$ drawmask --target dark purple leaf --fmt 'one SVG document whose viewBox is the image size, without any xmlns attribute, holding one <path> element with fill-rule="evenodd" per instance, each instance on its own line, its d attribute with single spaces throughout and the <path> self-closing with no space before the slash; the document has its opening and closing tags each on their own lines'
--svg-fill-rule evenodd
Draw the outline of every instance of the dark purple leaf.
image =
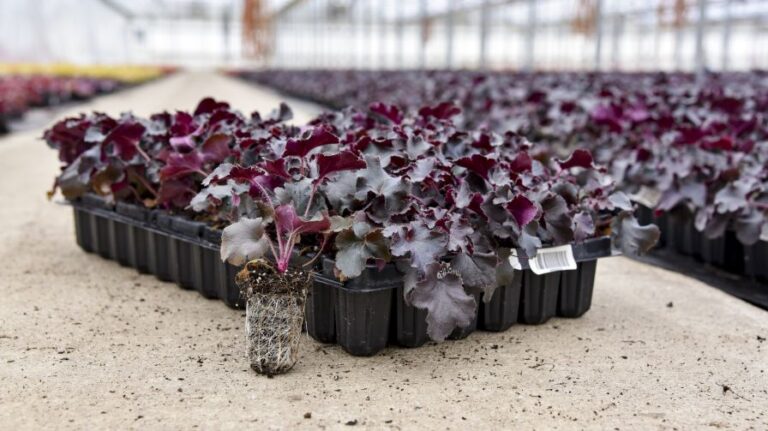
<svg viewBox="0 0 768 431">
<path fill-rule="evenodd" d="M 564 161 L 560 161 L 559 164 L 562 169 L 569 169 L 574 167 L 589 168 L 593 168 L 593 159 L 591 154 L 588 150 L 580 149 L 576 149 L 571 155 L 568 159 Z"/>
<path fill-rule="evenodd" d="M 362 169 L 366 167 L 366 163 L 354 153 L 350 151 L 344 151 L 339 153 L 330 155 L 318 154 L 316 159 L 318 170 L 318 177 L 315 182 L 320 182 L 330 174 L 341 171 L 349 171 Z"/>
<path fill-rule="evenodd" d="M 461 111 L 461 109 L 452 103 L 445 102 L 431 107 L 424 107 L 419 110 L 419 115 L 426 117 L 434 117 L 438 119 L 445 120 L 449 119 L 454 116 L 459 114 Z"/>
<path fill-rule="evenodd" d="M 535 204 L 523 195 L 517 195 L 513 200 L 508 203 L 506 207 L 516 221 L 518 226 L 522 228 L 535 219 L 538 213 L 538 209 Z"/>
<path fill-rule="evenodd" d="M 231 153 L 229 145 L 232 137 L 222 134 L 213 134 L 203 144 L 201 148 L 201 152 L 205 163 L 219 163 L 225 160 Z"/>
<path fill-rule="evenodd" d="M 489 171 L 496 166 L 497 161 L 478 154 L 475 154 L 470 157 L 461 158 L 455 161 L 456 165 L 464 167 L 477 174 L 487 180 L 489 177 Z"/>
<path fill-rule="evenodd" d="M 283 156 L 294 156 L 305 157 L 312 149 L 325 145 L 333 144 L 339 142 L 337 137 L 329 130 L 325 127 L 314 127 L 309 136 L 298 139 L 291 139 L 287 142 Z"/>
<path fill-rule="evenodd" d="M 393 105 L 388 105 L 379 102 L 370 105 L 370 111 L 380 115 L 393 123 L 398 125 L 402 123 L 403 115 L 399 108 Z"/>
<path fill-rule="evenodd" d="M 124 123 L 119 125 L 115 128 L 104 138 L 103 147 L 112 146 L 114 153 L 120 158 L 125 161 L 132 160 L 139 152 L 139 143 L 144 132 L 145 128 L 139 123 Z"/>
<path fill-rule="evenodd" d="M 437 341 L 442 341 L 457 327 L 465 327 L 469 325 L 474 317 L 477 305 L 474 298 L 464 291 L 461 278 L 449 265 L 436 262 L 432 262 L 420 275 L 412 275 L 407 279 L 415 281 L 406 288 L 406 300 L 410 305 L 427 310 L 427 332 L 431 339 Z M 410 272 L 416 272 L 413 268 Z"/>
<path fill-rule="evenodd" d="M 660 232 L 658 227 L 654 225 L 641 226 L 631 212 L 623 211 L 617 216 L 613 220 L 611 228 L 614 246 L 620 250 L 626 255 L 641 255 L 646 253 L 657 243 L 660 236 Z"/>
<path fill-rule="evenodd" d="M 218 102 L 212 98 L 208 97 L 201 100 L 195 110 L 193 115 L 197 116 L 203 114 L 210 114 L 218 110 L 223 109 L 229 109 L 229 104 L 225 102 Z"/>
</svg>

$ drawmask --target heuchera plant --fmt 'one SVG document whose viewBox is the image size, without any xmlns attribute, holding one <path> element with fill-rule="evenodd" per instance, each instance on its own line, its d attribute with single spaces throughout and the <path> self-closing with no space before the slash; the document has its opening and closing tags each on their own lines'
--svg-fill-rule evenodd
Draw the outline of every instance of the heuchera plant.
<svg viewBox="0 0 768 431">
<path fill-rule="evenodd" d="M 695 215 L 696 227 L 710 238 L 721 237 L 726 229 L 733 229 L 744 244 L 753 244 L 766 225 L 765 160 L 768 138 L 768 88 L 763 72 L 712 74 L 702 77 L 689 74 L 555 73 L 495 73 L 459 71 L 292 71 L 244 73 L 246 77 L 335 106 L 364 106 L 376 99 L 416 108 L 434 100 L 457 101 L 463 111 L 456 124 L 471 129 L 482 127 L 499 132 L 513 130 L 559 154 L 579 146 L 590 150 L 598 162 L 608 165 L 620 188 L 635 194 L 643 185 L 663 195 L 658 202 L 650 202 L 658 212 L 677 212 L 686 207 Z"/>
<path fill-rule="evenodd" d="M 350 110 L 322 115 L 296 138 L 274 135 L 257 143 L 249 142 L 247 152 L 259 155 L 251 166 L 223 164 L 205 180 L 206 188 L 192 200 L 193 209 L 216 212 L 235 221 L 223 231 L 222 257 L 238 264 L 271 251 L 282 272 L 288 268 L 291 251 L 302 234 L 317 234 L 307 243 L 333 255 L 339 279 L 358 277 L 370 265 L 396 264 L 404 274 L 406 302 L 428 311 L 429 336 L 442 341 L 455 327 L 469 325 L 477 306 L 472 292 L 484 291 L 487 301 L 497 286 L 510 282 L 509 248 L 521 247 L 532 257 L 542 245 L 568 244 L 608 233 L 613 214 L 618 214 L 616 229 L 622 232 L 624 250 L 646 251 L 659 236 L 655 227 L 640 228 L 631 216 L 632 206 L 625 194 L 615 191 L 603 168 L 595 166 L 589 151 L 577 150 L 564 160 L 537 159 L 526 140 L 514 134 L 470 133 L 457 129 L 451 120 L 460 111 L 450 103 L 423 108 L 415 116 L 404 115 L 397 107 L 375 103 L 367 113 Z"/>
<path fill-rule="evenodd" d="M 292 115 L 284 105 L 264 119 L 256 113 L 247 118 L 220 102 L 205 98 L 192 113 L 161 113 L 144 120 L 127 113 L 116 120 L 101 114 L 65 120 L 46 133 L 47 142 L 58 149 L 65 168 L 55 183 L 69 199 L 93 190 L 109 197 L 177 211 L 188 210 L 214 225 L 227 225 L 222 234 L 221 258 L 237 264 L 271 255 L 278 271 L 288 271 L 299 251 L 314 250 L 314 259 L 324 256 L 333 259 L 337 277 L 344 280 L 394 264 L 403 272 L 406 302 L 426 310 L 429 336 L 442 341 L 454 328 L 468 325 L 476 312 L 475 294 L 482 292 L 488 301 L 496 287 L 511 282 L 512 269 L 508 260 L 512 247 L 532 258 L 540 247 L 581 242 L 592 237 L 613 234 L 617 246 L 627 253 L 641 253 L 655 244 L 659 230 L 652 226 L 639 227 L 632 214 L 632 205 L 624 193 L 615 191 L 613 182 L 589 151 L 578 149 L 560 159 L 532 146 L 525 138 L 513 133 L 500 134 L 483 129 L 467 132 L 453 122 L 462 115 L 454 104 L 442 103 L 406 113 L 396 106 L 377 103 L 365 111 L 348 110 L 323 114 L 302 129 L 282 124 Z"/>
<path fill-rule="evenodd" d="M 179 112 L 172 114 L 165 112 L 153 115 L 146 119 L 127 114 L 114 118 L 99 113 L 62 120 L 45 132 L 44 137 L 49 146 L 59 150 L 59 157 L 63 164 L 62 173 L 56 180 L 51 195 L 59 187 L 66 198 L 73 199 L 93 191 L 112 200 L 118 199 L 142 203 L 149 207 L 160 207 L 182 212 L 200 189 L 202 180 L 222 162 L 238 156 L 233 147 L 237 135 L 249 136 L 267 132 L 268 127 L 281 127 L 276 124 L 290 116 L 285 106 L 264 121 L 256 114 L 249 120 L 225 103 L 206 98 L 202 100 L 193 113 Z"/>
</svg>

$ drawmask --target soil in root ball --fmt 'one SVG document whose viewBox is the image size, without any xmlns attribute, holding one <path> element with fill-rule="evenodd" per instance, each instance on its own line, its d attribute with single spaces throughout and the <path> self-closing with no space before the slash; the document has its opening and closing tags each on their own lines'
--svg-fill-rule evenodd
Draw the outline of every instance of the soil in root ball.
<svg viewBox="0 0 768 431">
<path fill-rule="evenodd" d="M 284 373 L 291 369 L 298 360 L 298 350 L 307 292 L 311 282 L 311 272 L 300 269 L 290 269 L 284 273 L 279 273 L 269 261 L 255 260 L 247 263 L 243 270 L 237 274 L 236 281 L 246 299 L 246 322 L 247 356 L 253 369 L 260 374 L 272 375 Z"/>
</svg>

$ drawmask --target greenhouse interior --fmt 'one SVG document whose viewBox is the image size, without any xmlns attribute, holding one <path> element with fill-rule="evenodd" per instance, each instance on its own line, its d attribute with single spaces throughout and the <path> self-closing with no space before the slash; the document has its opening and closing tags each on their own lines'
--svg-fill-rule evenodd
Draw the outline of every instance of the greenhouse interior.
<svg viewBox="0 0 768 431">
<path fill-rule="evenodd" d="M 0 429 L 665 429 L 768 429 L 768 0 L 4 0 L 0 2 L 0 257 Z"/>
</svg>

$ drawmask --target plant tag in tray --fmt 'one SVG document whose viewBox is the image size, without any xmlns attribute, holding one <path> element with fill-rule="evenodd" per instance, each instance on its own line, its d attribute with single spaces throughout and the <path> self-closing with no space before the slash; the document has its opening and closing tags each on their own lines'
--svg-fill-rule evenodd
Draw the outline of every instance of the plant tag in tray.
<svg viewBox="0 0 768 431">
<path fill-rule="evenodd" d="M 573 251 L 571 245 L 564 245 L 562 246 L 539 249 L 535 257 L 528 260 L 532 271 L 538 275 L 559 271 L 568 270 L 573 270 L 577 269 L 577 265 L 573 255 Z"/>
<path fill-rule="evenodd" d="M 513 269 L 517 270 L 521 270 L 523 269 L 517 254 L 517 250 L 513 248 L 510 251 L 509 262 Z"/>
<path fill-rule="evenodd" d="M 647 207 L 651 209 L 656 207 L 660 199 L 662 194 L 660 190 L 654 187 L 642 186 L 638 192 L 630 196 L 630 199 Z"/>
</svg>

